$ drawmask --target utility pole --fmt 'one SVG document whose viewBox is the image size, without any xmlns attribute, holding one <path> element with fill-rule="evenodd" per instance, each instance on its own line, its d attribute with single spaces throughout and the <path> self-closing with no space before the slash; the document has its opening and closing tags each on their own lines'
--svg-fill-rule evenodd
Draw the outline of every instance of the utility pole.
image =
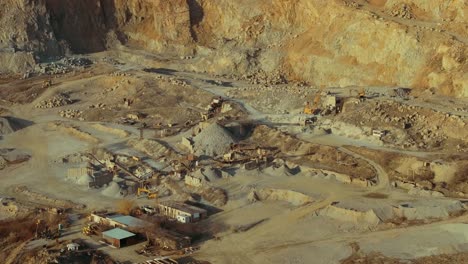
<svg viewBox="0 0 468 264">
<path fill-rule="evenodd" d="M 147 125 L 146 123 L 142 123 L 142 124 L 139 128 L 140 134 L 140 138 L 138 139 L 143 140 L 144 136 L 144 130 L 147 126 Z"/>
<path fill-rule="evenodd" d="M 41 222 L 40 218 L 39 220 L 37 220 L 36 224 L 36 228 L 35 237 L 38 238 L 38 229 Z"/>
</svg>

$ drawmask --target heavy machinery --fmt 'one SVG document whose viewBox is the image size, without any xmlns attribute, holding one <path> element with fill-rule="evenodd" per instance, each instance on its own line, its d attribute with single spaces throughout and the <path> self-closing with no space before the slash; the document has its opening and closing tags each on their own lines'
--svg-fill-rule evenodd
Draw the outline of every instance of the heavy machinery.
<svg viewBox="0 0 468 264">
<path fill-rule="evenodd" d="M 47 88 L 51 86 L 52 86 L 52 81 L 53 80 L 49 79 L 45 81 L 44 81 L 42 85 L 42 88 Z"/>
<path fill-rule="evenodd" d="M 205 113 L 200 113 L 201 115 L 202 121 L 206 121 L 211 118 L 214 117 L 215 114 L 220 112 L 221 110 L 221 108 L 224 102 L 224 99 L 221 97 L 217 97 L 219 98 L 214 98 L 210 104 L 207 108 L 207 112 Z"/>
<path fill-rule="evenodd" d="M 206 121 L 210 119 L 214 116 L 212 112 L 208 112 L 206 113 L 200 113 L 202 121 Z"/>
<path fill-rule="evenodd" d="M 364 101 L 366 98 L 366 93 L 364 88 L 361 88 L 358 93 L 358 97 L 360 101 Z"/>
<path fill-rule="evenodd" d="M 150 199 L 155 199 L 159 196 L 158 195 L 156 192 L 153 192 L 145 188 L 138 188 L 137 191 L 137 195 L 140 196 L 143 194 L 147 194 L 147 198 Z"/>
<path fill-rule="evenodd" d="M 98 225 L 95 223 L 90 223 L 82 228 L 82 233 L 87 236 L 98 235 L 99 229 Z"/>
<path fill-rule="evenodd" d="M 321 95 L 323 88 L 321 88 L 315 95 L 313 102 L 313 103 L 312 107 L 309 102 L 306 102 L 306 105 L 304 109 L 304 114 L 313 115 L 317 114 L 316 113 L 319 109 L 319 105 L 321 101 Z"/>
</svg>

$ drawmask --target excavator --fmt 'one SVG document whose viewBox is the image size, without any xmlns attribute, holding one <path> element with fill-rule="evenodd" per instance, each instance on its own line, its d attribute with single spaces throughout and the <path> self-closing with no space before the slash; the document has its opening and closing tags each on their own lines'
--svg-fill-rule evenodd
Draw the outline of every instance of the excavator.
<svg viewBox="0 0 468 264">
<path fill-rule="evenodd" d="M 149 190 L 145 188 L 138 188 L 137 191 L 137 195 L 140 196 L 145 193 L 146 195 L 147 193 L 147 198 L 150 199 L 156 199 L 158 196 L 158 194 Z"/>
<path fill-rule="evenodd" d="M 313 105 L 311 107 L 309 102 L 306 102 L 306 105 L 304 109 L 304 114 L 313 115 L 319 110 L 319 105 L 321 101 L 321 95 L 323 88 L 321 88 L 316 94 L 313 101 Z"/>
</svg>

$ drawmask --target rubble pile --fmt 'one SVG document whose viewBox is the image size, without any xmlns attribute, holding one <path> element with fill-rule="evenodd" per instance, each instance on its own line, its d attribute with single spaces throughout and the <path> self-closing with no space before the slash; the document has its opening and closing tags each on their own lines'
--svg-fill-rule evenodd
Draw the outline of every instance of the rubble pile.
<svg viewBox="0 0 468 264">
<path fill-rule="evenodd" d="M 169 78 L 168 80 L 170 84 L 176 85 L 179 86 L 186 87 L 190 85 L 185 81 L 180 80 L 175 78 Z"/>
<path fill-rule="evenodd" d="M 359 8 L 360 6 L 359 4 L 352 0 L 346 0 L 342 3 L 344 3 L 344 5 L 348 7 Z"/>
<path fill-rule="evenodd" d="M 278 86 L 260 85 L 253 85 L 240 88 L 230 89 L 226 94 L 230 97 L 240 98 L 250 100 L 253 107 L 261 111 L 267 111 L 271 113 L 282 114 L 287 114 L 293 109 L 303 108 L 305 102 L 313 100 L 316 89 L 309 86 L 301 86 L 293 84 L 295 85 L 282 85 Z"/>
<path fill-rule="evenodd" d="M 442 146 L 448 139 L 460 140 L 464 137 L 455 131 L 463 131 L 466 126 L 465 121 L 461 117 L 419 107 L 400 104 L 393 101 L 373 101 L 375 102 L 357 103 L 346 103 L 344 113 L 338 118 L 344 121 L 354 123 L 360 126 L 371 127 L 375 129 L 389 129 L 393 135 L 384 136 L 383 139 L 396 146 L 405 148 L 420 149 L 436 148 Z M 354 115 L 355 111 L 359 111 L 359 116 Z M 401 133 L 406 136 L 402 137 Z M 397 132 L 401 134 L 394 134 Z"/>
<path fill-rule="evenodd" d="M 71 104 L 74 102 L 70 99 L 69 100 L 69 96 L 64 94 L 60 94 L 46 100 L 44 100 L 38 103 L 35 107 L 38 108 L 52 108 L 59 107 Z"/>
<path fill-rule="evenodd" d="M 412 13 L 411 7 L 406 4 L 403 3 L 402 5 L 396 6 L 392 9 L 390 13 L 393 17 L 397 17 L 407 19 L 414 19 L 414 15 Z"/>
<path fill-rule="evenodd" d="M 88 67 L 92 64 L 91 60 L 84 58 L 80 58 L 72 57 L 70 58 L 63 58 L 57 61 L 49 63 L 38 64 L 36 67 L 36 71 L 42 74 L 47 74 L 51 75 L 60 74 L 64 74 L 76 69 L 83 69 Z"/>
<path fill-rule="evenodd" d="M 0 155 L 0 170 L 4 169 L 8 165 L 6 160 L 2 157 Z"/>
<path fill-rule="evenodd" d="M 255 92 L 259 93 L 260 96 L 260 92 L 277 93 L 288 93 L 289 95 L 302 97 L 309 96 L 313 94 L 313 92 L 312 88 L 304 86 L 299 86 L 295 85 L 293 86 L 282 86 L 278 87 L 270 86 L 247 86 L 240 88 L 231 90 L 226 93 L 230 96 L 236 94 L 241 94 L 242 92 L 249 91 Z"/>
<path fill-rule="evenodd" d="M 116 72 L 110 73 L 109 76 L 114 77 L 126 77 L 131 76 L 131 74 L 123 72 L 117 71 Z"/>
<path fill-rule="evenodd" d="M 59 115 L 62 117 L 70 119 L 77 119 L 81 121 L 85 120 L 84 119 L 82 116 L 83 112 L 80 110 L 71 109 L 67 109 L 59 112 Z"/>
<path fill-rule="evenodd" d="M 286 78 L 280 73 L 278 72 L 270 73 L 266 73 L 262 71 L 253 74 L 241 76 L 241 79 L 246 80 L 250 83 L 253 84 L 273 85 L 286 84 L 287 82 Z"/>
</svg>

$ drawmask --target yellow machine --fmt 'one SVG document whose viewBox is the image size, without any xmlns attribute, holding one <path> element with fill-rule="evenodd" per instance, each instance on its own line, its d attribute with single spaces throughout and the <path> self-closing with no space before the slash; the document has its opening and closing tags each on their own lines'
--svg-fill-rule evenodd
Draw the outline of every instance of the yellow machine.
<svg viewBox="0 0 468 264">
<path fill-rule="evenodd" d="M 47 88 L 51 86 L 52 86 L 52 80 L 49 79 L 49 80 L 44 81 L 42 85 L 42 88 Z"/>
<path fill-rule="evenodd" d="M 151 190 L 149 190 L 145 188 L 138 188 L 137 193 L 138 197 L 139 196 L 145 193 L 147 194 L 147 198 L 150 199 L 156 199 L 158 196 L 158 194 L 150 191 Z"/>
<path fill-rule="evenodd" d="M 366 98 L 366 93 L 364 88 L 361 88 L 358 93 L 358 96 L 361 101 L 365 100 Z"/>
<path fill-rule="evenodd" d="M 97 234 L 98 230 L 99 229 L 97 225 L 93 223 L 92 223 L 85 226 L 82 228 L 82 232 L 83 234 L 88 236 L 95 235 Z"/>
<path fill-rule="evenodd" d="M 306 102 L 306 104 L 304 110 L 304 114 L 309 114 L 309 115 L 313 113 L 312 108 L 313 107 L 311 107 L 309 102 Z"/>
<path fill-rule="evenodd" d="M 320 89 L 320 91 L 317 92 L 314 98 L 313 104 L 311 107 L 309 102 L 306 102 L 306 105 L 304 109 L 304 114 L 310 114 L 308 115 L 316 114 L 314 113 L 318 110 L 321 99 L 321 91 L 323 89 Z"/>
</svg>

